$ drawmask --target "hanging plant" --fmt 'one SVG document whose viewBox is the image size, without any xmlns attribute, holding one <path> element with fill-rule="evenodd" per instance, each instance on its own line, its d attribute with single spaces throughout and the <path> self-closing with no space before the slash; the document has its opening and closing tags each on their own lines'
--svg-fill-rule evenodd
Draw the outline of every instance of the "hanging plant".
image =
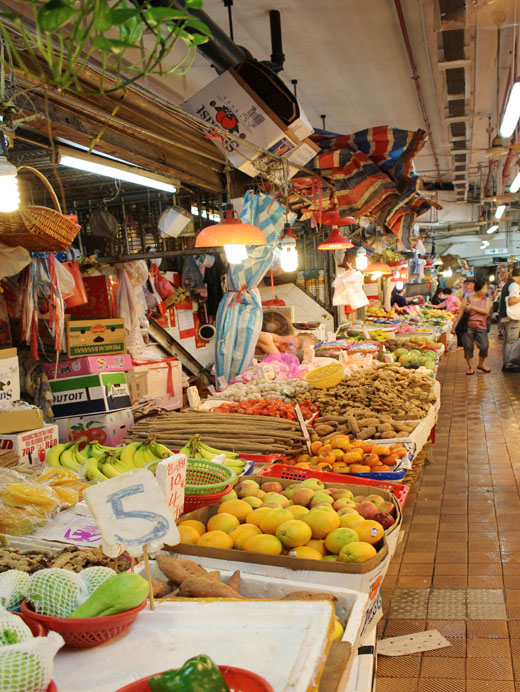
<svg viewBox="0 0 520 692">
<path fill-rule="evenodd" d="M 107 0 L 20 0 L 20 4 L 28 6 L 32 12 L 32 23 L 20 13 L 0 9 L 0 37 L 7 49 L 0 57 L 3 66 L 19 68 L 26 76 L 36 78 L 61 90 L 66 90 L 79 94 L 99 94 L 116 92 L 149 74 L 182 75 L 190 68 L 196 53 L 197 46 L 207 41 L 210 34 L 210 29 L 187 10 L 202 8 L 202 0 L 185 0 L 185 9 L 175 9 L 173 0 L 160 7 L 153 6 L 151 2 L 119 0 L 109 5 Z M 96 62 L 100 72 L 99 88 L 90 91 L 81 83 L 81 73 L 91 62 Z M 165 66 L 165 60 L 180 45 L 184 47 L 173 65 Z M 108 76 L 111 84 L 106 85 Z"/>
</svg>

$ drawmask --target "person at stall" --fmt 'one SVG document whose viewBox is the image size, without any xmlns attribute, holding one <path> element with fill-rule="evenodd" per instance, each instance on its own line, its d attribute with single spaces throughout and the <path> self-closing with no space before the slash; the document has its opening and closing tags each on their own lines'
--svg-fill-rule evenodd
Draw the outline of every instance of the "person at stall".
<svg viewBox="0 0 520 692">
<path fill-rule="evenodd" d="M 300 338 L 295 335 L 281 336 L 274 333 L 261 331 L 258 339 L 256 349 L 259 353 L 267 355 L 298 351 L 301 347 Z"/>
<path fill-rule="evenodd" d="M 464 281 L 463 288 L 463 299 L 465 299 L 475 291 L 475 281 L 472 279 L 467 279 Z"/>
<path fill-rule="evenodd" d="M 454 294 L 451 288 L 444 288 L 441 294 L 444 298 L 443 301 L 435 305 L 436 309 L 445 309 L 449 312 L 456 315 L 459 311 L 461 303 L 460 299 Z M 432 302 L 433 305 L 433 299 Z"/>
<path fill-rule="evenodd" d="M 402 308 L 407 306 L 407 304 L 414 300 L 415 297 L 405 297 L 406 286 L 404 286 L 399 290 L 396 285 L 393 290 L 391 296 L 391 307 L 397 307 Z"/>
<path fill-rule="evenodd" d="M 467 314 L 467 327 L 462 334 L 462 341 L 468 367 L 466 375 L 472 375 L 476 372 L 473 365 L 474 347 L 476 342 L 479 349 L 479 356 L 477 370 L 486 373 L 491 372 L 484 362 L 488 354 L 489 344 L 487 325 L 487 317 L 491 309 L 491 302 L 488 296 L 488 281 L 474 281 L 474 292 L 463 300 L 459 314 L 452 327 L 452 332 L 456 331 L 457 326 L 463 317 Z"/>
<path fill-rule="evenodd" d="M 502 321 L 505 335 L 503 349 L 503 369 L 506 370 L 511 356 L 511 352 L 513 345 L 519 336 L 520 328 L 520 264 L 513 269 L 511 278 L 504 286 L 501 297 L 500 306 L 499 317 L 502 316 Z"/>
<path fill-rule="evenodd" d="M 445 299 L 445 288 L 439 285 L 436 290 L 431 300 L 431 305 L 438 307 Z"/>
</svg>

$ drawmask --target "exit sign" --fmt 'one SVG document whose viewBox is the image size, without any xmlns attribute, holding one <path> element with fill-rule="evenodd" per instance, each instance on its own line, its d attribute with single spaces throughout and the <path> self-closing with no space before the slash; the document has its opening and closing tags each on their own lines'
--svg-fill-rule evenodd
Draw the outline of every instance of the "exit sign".
<svg viewBox="0 0 520 692">
<path fill-rule="evenodd" d="M 502 254 L 507 254 L 509 249 L 505 248 L 491 248 L 485 250 L 485 254 L 489 255 Z"/>
</svg>

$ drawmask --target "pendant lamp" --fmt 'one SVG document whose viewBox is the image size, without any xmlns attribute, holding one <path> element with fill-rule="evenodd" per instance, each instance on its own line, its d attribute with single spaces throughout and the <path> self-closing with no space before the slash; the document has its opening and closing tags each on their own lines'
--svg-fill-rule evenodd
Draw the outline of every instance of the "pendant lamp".
<svg viewBox="0 0 520 692">
<path fill-rule="evenodd" d="M 223 217 L 220 223 L 208 226 L 199 233 L 195 241 L 195 247 L 206 248 L 223 246 L 225 251 L 227 261 L 231 264 L 237 264 L 247 259 L 246 245 L 257 246 L 266 245 L 266 238 L 260 228 L 249 224 L 242 223 L 232 205 L 228 204 L 223 210 Z"/>
<path fill-rule="evenodd" d="M 347 238 L 342 235 L 339 230 L 337 226 L 335 226 L 330 234 L 323 242 L 318 245 L 317 250 L 328 250 L 349 249 L 354 247 L 353 243 Z"/>
<path fill-rule="evenodd" d="M 370 274 L 378 273 L 381 275 L 387 275 L 387 276 L 392 274 L 392 269 L 387 264 L 374 262 L 376 263 L 372 263 L 362 270 L 363 273 Z"/>
<path fill-rule="evenodd" d="M 16 167 L 8 161 L 6 156 L 2 155 L 0 157 L 0 212 L 7 213 L 15 211 L 19 208 L 20 198 L 18 186 L 17 171 Z"/>
<path fill-rule="evenodd" d="M 294 272 L 298 267 L 298 254 L 296 244 L 296 236 L 294 231 L 288 223 L 286 223 L 282 232 L 282 235 L 279 243 L 281 255 L 280 256 L 280 262 L 282 270 L 286 272 Z"/>
</svg>

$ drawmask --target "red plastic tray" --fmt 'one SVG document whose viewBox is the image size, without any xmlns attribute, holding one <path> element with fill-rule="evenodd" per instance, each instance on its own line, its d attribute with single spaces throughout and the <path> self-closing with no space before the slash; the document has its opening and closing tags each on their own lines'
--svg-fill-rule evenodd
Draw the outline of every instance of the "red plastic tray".
<svg viewBox="0 0 520 692">
<path fill-rule="evenodd" d="M 404 507 L 409 490 L 409 486 L 388 481 L 382 481 L 365 478 L 359 478 L 351 475 L 317 471 L 310 469 L 275 463 L 259 471 L 257 475 L 297 481 L 302 481 L 308 478 L 316 478 L 325 483 L 331 483 L 352 484 L 376 487 L 391 493 L 395 496 L 402 510 L 403 506 Z"/>
<path fill-rule="evenodd" d="M 272 687 L 265 679 L 250 671 L 238 668 L 226 666 L 218 666 L 229 688 L 235 692 L 274 692 Z M 149 692 L 148 680 L 154 676 L 149 676 L 117 690 L 117 692 Z"/>
</svg>

